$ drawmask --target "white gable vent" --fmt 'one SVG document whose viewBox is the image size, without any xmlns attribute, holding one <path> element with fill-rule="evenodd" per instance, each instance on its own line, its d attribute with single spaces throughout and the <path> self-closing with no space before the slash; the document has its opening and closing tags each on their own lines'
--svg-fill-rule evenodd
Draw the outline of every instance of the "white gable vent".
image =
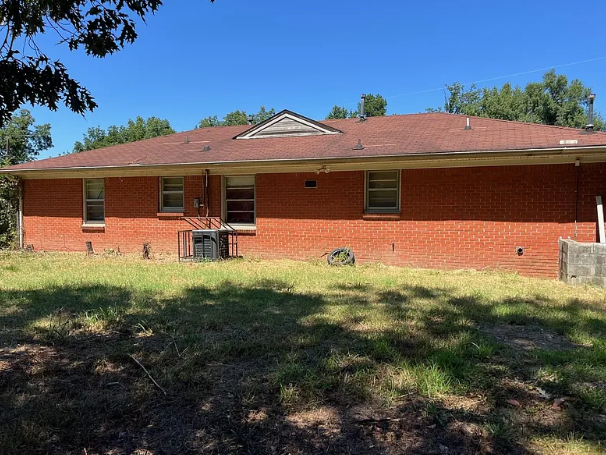
<svg viewBox="0 0 606 455">
<path fill-rule="evenodd" d="M 288 110 L 284 110 L 272 117 L 242 133 L 233 139 L 247 139 L 268 138 L 283 137 L 304 136 L 319 135 L 340 134 L 341 131 Z"/>
</svg>

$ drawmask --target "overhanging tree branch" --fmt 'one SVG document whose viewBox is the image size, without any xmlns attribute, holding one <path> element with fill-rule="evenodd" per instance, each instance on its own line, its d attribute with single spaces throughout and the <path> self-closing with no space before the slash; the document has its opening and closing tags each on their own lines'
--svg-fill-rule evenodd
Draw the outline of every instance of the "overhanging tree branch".
<svg viewBox="0 0 606 455">
<path fill-rule="evenodd" d="M 162 4 L 162 0 L 3 0 L 0 4 L 0 21 L 5 24 L 6 32 L 0 48 L 0 127 L 6 123 L 14 111 L 26 102 L 43 105 L 55 110 L 61 102 L 74 112 L 81 113 L 95 109 L 97 105 L 91 93 L 77 81 L 70 77 L 65 66 L 58 61 L 51 61 L 37 43 L 38 36 L 51 28 L 60 39 L 59 44 L 67 44 L 70 50 L 84 49 L 87 55 L 101 58 L 119 51 L 137 39 L 135 17 L 146 23 L 146 18 L 157 11 Z M 20 53 L 14 49 L 15 43 L 23 43 L 23 49 Z"/>
</svg>

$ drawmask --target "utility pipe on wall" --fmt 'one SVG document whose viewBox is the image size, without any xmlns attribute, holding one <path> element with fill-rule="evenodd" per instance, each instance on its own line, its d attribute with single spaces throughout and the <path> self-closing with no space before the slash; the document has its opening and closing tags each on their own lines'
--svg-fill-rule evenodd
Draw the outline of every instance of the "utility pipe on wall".
<svg viewBox="0 0 606 455">
<path fill-rule="evenodd" d="M 577 227 L 578 221 L 578 196 L 579 182 L 579 178 L 580 160 L 576 158 L 575 163 L 576 172 L 575 175 L 575 203 L 574 226 L 574 239 L 576 242 L 577 238 L 578 226 Z"/>
<path fill-rule="evenodd" d="M 18 235 L 19 249 L 23 249 L 24 245 L 23 226 L 23 187 L 21 178 L 18 182 L 18 210 L 17 215 Z"/>
<path fill-rule="evenodd" d="M 207 219 L 209 217 L 210 209 L 209 204 L 210 206 L 210 199 L 208 191 L 209 189 L 208 181 L 209 179 L 209 171 L 205 169 L 205 180 L 204 197 L 204 201 L 206 209 L 206 215 Z"/>
</svg>

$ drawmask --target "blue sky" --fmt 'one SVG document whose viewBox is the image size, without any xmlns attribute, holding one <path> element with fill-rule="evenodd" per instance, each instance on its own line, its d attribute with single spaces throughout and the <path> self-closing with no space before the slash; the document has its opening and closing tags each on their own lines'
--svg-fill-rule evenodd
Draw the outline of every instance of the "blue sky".
<svg viewBox="0 0 606 455">
<path fill-rule="evenodd" d="M 207 0 L 166 0 L 159 12 L 138 29 L 139 39 L 125 50 L 104 59 L 94 59 L 81 52 L 69 52 L 65 46 L 56 46 L 57 38 L 50 34 L 43 38 L 44 48 L 51 57 L 60 59 L 75 77 L 93 93 L 100 108 L 82 117 L 63 108 L 55 113 L 39 106 L 33 109 L 37 123 L 51 123 L 55 147 L 41 155 L 46 158 L 70 150 L 89 127 L 125 124 L 129 118 L 155 116 L 168 119 L 177 131 L 190 130 L 203 117 L 223 114 L 238 109 L 256 111 L 261 104 L 279 110 L 287 108 L 316 119 L 323 119 L 335 103 L 354 109 L 361 93 L 380 93 L 388 99 L 388 114 L 416 113 L 443 104 L 444 94 L 439 88 L 454 81 L 471 82 L 604 57 L 602 28 L 599 24 L 606 12 L 606 3 L 594 2 L 585 10 L 572 8 L 570 2 L 561 0 L 501 1 L 489 2 L 485 0 L 408 2 L 400 0 L 309 0 L 302 2 L 279 0 L 217 0 L 213 5 Z M 556 69 L 572 78 L 579 78 L 597 93 L 596 110 L 606 111 L 606 67 L 606 58 Z M 507 80 L 520 85 L 541 78 L 542 71 L 477 84 L 481 86 L 500 85 Z"/>
</svg>

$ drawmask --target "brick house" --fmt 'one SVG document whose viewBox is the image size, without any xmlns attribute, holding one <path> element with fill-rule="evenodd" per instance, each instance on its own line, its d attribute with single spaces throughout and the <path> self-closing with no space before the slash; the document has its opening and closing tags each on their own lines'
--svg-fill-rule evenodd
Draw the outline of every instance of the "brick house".
<svg viewBox="0 0 606 455">
<path fill-rule="evenodd" d="M 504 268 L 528 275 L 557 276 L 559 237 L 595 242 L 597 229 L 596 195 L 606 195 L 606 133 L 438 113 L 339 120 L 315 121 L 289 111 L 282 111 L 259 125 L 198 129 L 173 135 L 12 166 L 0 171 L 19 177 L 21 184 L 21 242 L 40 250 L 84 251 L 87 240 L 98 250 L 119 248 L 122 252 L 140 252 L 144 243 L 150 243 L 154 251 L 177 254 L 177 231 L 191 229 L 186 220 L 216 216 L 238 231 L 238 250 L 246 257 L 317 259 L 338 246 L 351 246 L 358 261 L 380 261 L 390 264 L 437 268 Z"/>
</svg>

